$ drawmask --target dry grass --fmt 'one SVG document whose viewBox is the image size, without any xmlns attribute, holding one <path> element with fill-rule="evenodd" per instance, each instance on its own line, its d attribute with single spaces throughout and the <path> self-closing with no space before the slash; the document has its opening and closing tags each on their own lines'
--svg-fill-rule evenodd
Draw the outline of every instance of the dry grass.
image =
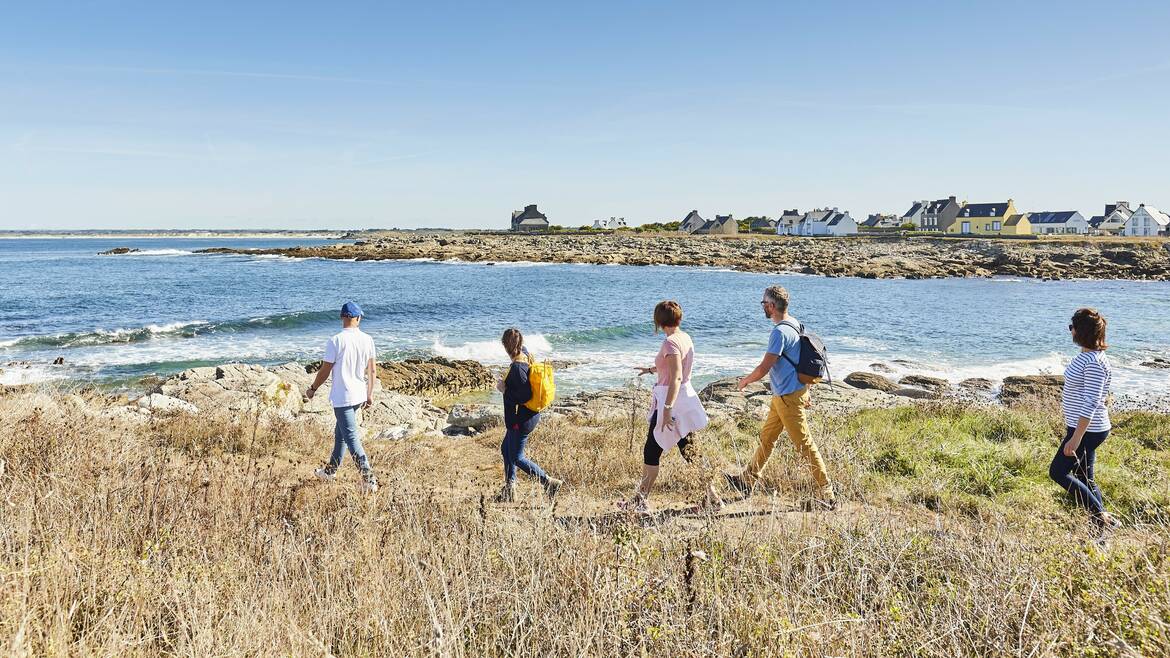
<svg viewBox="0 0 1170 658">
<path fill-rule="evenodd" d="M 179 417 L 136 428 L 97 417 L 67 397 L 19 394 L 0 397 L 0 585 L 0 650 L 11 655 L 245 655 L 752 656 L 1159 655 L 1170 644 L 1170 572 L 1167 527 L 1151 512 L 1102 552 L 1090 545 L 1080 514 L 1061 505 L 1052 485 L 1042 489 L 1030 463 L 1042 459 L 1043 419 L 1016 412 L 924 408 L 910 412 L 871 412 L 817 424 L 816 432 L 848 502 L 834 515 L 791 511 L 807 475 L 790 450 L 778 450 L 764 493 L 712 517 L 679 515 L 681 503 L 699 493 L 703 474 L 668 454 L 656 501 L 665 512 L 642 521 L 607 512 L 609 502 L 631 489 L 639 467 L 641 429 L 617 421 L 590 426 L 549 423 L 532 439 L 531 456 L 571 483 L 553 510 L 527 485 L 525 501 L 504 507 L 481 503 L 499 479 L 498 432 L 472 439 L 435 438 L 368 446 L 384 486 L 375 496 L 358 495 L 352 465 L 339 483 L 317 484 L 308 475 L 329 448 L 328 438 L 294 424 Z M 1099 476 L 1107 491 L 1119 492 L 1130 459 L 1147 459 L 1142 476 L 1158 479 L 1132 493 L 1155 511 L 1166 502 L 1165 418 L 1141 417 Z M 746 459 L 753 425 L 712 429 L 702 440 L 710 471 Z M 1010 489 L 963 487 L 947 479 L 945 464 L 994 473 L 1005 462 L 1024 464 Z M 934 483 L 942 503 L 928 506 L 915 491 L 915 479 Z M 937 458 L 958 437 L 960 459 Z"/>
</svg>

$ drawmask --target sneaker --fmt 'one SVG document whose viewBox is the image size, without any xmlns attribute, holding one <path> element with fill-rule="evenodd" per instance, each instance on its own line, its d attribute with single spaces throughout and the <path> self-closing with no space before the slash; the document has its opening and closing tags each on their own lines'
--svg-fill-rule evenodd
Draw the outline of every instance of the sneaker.
<svg viewBox="0 0 1170 658">
<path fill-rule="evenodd" d="M 320 468 L 315 470 L 316 477 L 322 480 L 329 481 L 334 481 L 336 476 L 335 475 L 336 471 L 327 467 L 325 468 Z"/>
<path fill-rule="evenodd" d="M 545 488 L 545 492 L 550 501 L 554 500 L 562 485 L 564 484 L 562 480 L 555 478 L 549 478 L 544 487 Z"/>
<path fill-rule="evenodd" d="M 363 491 L 367 493 L 375 493 L 378 489 L 378 482 L 376 476 L 371 472 L 367 472 L 362 474 L 362 482 L 361 486 Z"/>
<path fill-rule="evenodd" d="M 514 502 L 515 489 L 513 484 L 505 484 L 499 493 L 491 499 L 491 502 L 496 503 L 510 503 Z"/>
<path fill-rule="evenodd" d="M 724 474 L 724 477 L 729 487 L 743 495 L 745 498 L 751 495 L 752 491 L 752 486 L 743 475 Z"/>
</svg>

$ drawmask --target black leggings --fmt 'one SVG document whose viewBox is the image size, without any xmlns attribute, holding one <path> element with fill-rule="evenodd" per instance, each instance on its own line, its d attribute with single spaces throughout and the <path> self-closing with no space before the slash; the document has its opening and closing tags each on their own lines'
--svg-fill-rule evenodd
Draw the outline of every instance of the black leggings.
<svg viewBox="0 0 1170 658">
<path fill-rule="evenodd" d="M 654 431 L 657 421 L 657 411 L 655 411 L 650 418 L 646 442 L 644 446 L 644 464 L 648 466 L 659 466 L 661 457 L 664 451 L 658 444 L 654 437 Z M 690 447 L 689 435 L 682 438 L 677 445 L 683 457 L 688 463 L 692 460 L 693 452 Z"/>
</svg>

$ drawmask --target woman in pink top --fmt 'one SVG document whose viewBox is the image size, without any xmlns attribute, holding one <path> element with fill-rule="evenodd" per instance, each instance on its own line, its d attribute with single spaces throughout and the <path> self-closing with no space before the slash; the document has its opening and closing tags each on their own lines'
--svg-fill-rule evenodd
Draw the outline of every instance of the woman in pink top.
<svg viewBox="0 0 1170 658">
<path fill-rule="evenodd" d="M 693 340 L 679 328 L 683 315 L 681 307 L 675 301 L 663 301 L 656 306 L 654 312 L 655 329 L 664 331 L 666 336 L 655 359 L 655 366 L 648 368 L 638 368 L 640 374 L 657 374 L 657 382 L 653 390 L 653 400 L 649 416 L 649 427 L 644 448 L 644 463 L 642 479 L 632 498 L 620 505 L 626 509 L 642 512 L 648 511 L 648 498 L 659 471 L 662 453 L 677 445 L 686 462 L 692 463 L 694 448 L 689 435 L 707 426 L 707 416 L 690 381 L 694 357 Z M 721 508 L 722 502 L 709 482 L 704 506 L 708 508 Z"/>
</svg>

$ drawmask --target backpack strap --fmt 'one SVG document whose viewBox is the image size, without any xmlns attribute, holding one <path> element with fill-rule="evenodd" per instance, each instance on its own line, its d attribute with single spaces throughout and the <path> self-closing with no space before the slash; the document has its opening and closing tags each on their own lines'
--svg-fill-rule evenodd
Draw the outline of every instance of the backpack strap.
<svg viewBox="0 0 1170 658">
<path fill-rule="evenodd" d="M 797 324 L 792 322 L 789 320 L 782 320 L 777 326 L 782 325 L 780 324 L 786 325 L 794 329 L 798 334 L 798 339 L 804 332 L 802 323 L 799 327 Z M 780 355 L 783 359 L 790 363 L 795 370 L 799 371 L 797 363 L 790 358 L 787 354 L 782 352 Z"/>
</svg>

